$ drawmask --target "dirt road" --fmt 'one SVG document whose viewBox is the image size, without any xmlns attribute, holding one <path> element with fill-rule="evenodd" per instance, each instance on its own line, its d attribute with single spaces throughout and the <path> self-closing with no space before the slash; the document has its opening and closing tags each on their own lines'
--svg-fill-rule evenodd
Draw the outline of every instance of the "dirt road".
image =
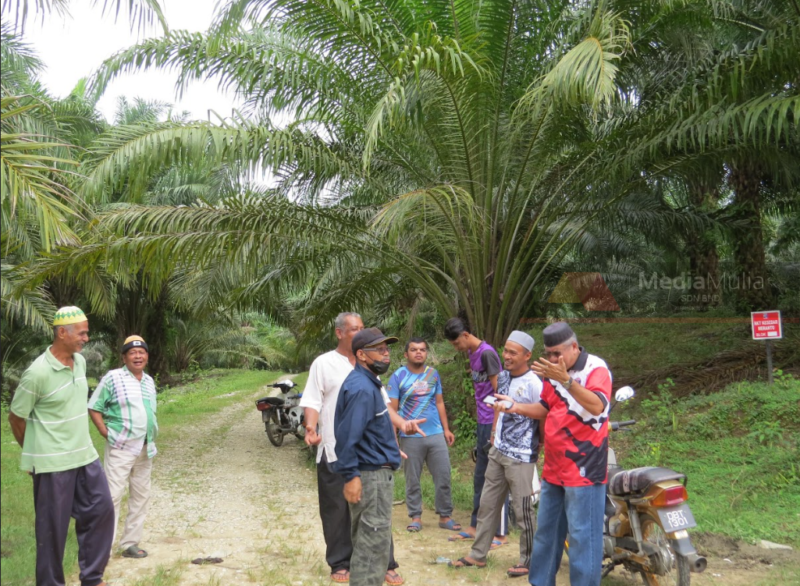
<svg viewBox="0 0 800 586">
<path fill-rule="evenodd" d="M 105 576 L 113 586 L 177 586 L 251 584 L 270 586 L 330 585 L 318 512 L 315 474 L 304 464 L 300 441 L 288 436 L 280 449 L 268 443 L 262 422 L 251 401 L 244 398 L 240 405 L 226 409 L 206 423 L 186 429 L 178 442 L 163 445 L 154 465 L 152 503 L 141 545 L 150 553 L 146 559 L 134 560 L 113 556 Z M 408 586 L 435 586 L 449 584 L 523 584 L 505 577 L 505 569 L 515 562 L 517 547 L 515 540 L 492 555 L 489 570 L 453 570 L 434 563 L 438 556 L 455 559 L 468 553 L 469 545 L 447 543 L 449 532 L 435 527 L 433 512 L 425 512 L 423 532 L 407 534 L 405 505 L 395 507 L 394 530 L 397 557 Z M 792 584 L 799 561 L 795 551 L 784 556 L 720 539 L 707 544 L 713 555 L 705 574 L 693 577 L 693 584 L 736 586 Z M 606 586 L 642 583 L 618 570 L 602 583 Z M 207 557 L 223 558 L 222 564 L 194 565 L 190 560 Z M 568 569 L 565 565 L 559 573 L 558 586 L 568 586 Z M 456 519 L 469 519 L 463 511 Z M 266 394 L 262 390 L 252 398 Z"/>
</svg>

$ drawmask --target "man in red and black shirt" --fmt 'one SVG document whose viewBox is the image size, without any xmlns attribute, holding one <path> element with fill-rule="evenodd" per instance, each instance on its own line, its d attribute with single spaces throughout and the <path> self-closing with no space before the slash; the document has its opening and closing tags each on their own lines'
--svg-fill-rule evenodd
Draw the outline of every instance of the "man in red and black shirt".
<svg viewBox="0 0 800 586">
<path fill-rule="evenodd" d="M 576 335 L 566 323 L 560 322 L 549 326 L 542 332 L 546 355 L 530 367 L 545 383 L 539 404 L 513 404 L 510 411 L 538 419 L 546 417 L 544 447 L 545 455 L 538 515 L 538 526 L 534 540 L 529 577 L 532 586 L 552 586 L 562 556 L 566 533 L 570 535 L 570 586 L 600 586 L 603 537 L 603 520 L 607 478 L 608 428 L 607 422 L 611 392 L 611 374 L 605 362 L 579 346 Z"/>
</svg>

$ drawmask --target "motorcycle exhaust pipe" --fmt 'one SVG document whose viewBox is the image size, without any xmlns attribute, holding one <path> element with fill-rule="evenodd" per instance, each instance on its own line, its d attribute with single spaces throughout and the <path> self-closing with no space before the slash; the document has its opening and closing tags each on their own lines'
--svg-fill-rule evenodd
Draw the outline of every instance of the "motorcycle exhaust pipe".
<svg viewBox="0 0 800 586">
<path fill-rule="evenodd" d="M 707 565 L 707 559 L 695 553 L 687 556 L 687 560 L 690 566 L 690 571 L 696 573 L 702 573 L 706 569 Z"/>
</svg>

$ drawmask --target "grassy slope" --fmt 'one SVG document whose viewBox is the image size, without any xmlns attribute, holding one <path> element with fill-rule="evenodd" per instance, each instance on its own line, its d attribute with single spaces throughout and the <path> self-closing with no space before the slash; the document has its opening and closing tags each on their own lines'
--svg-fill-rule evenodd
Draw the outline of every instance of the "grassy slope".
<svg viewBox="0 0 800 586">
<path fill-rule="evenodd" d="M 2 500 L 0 514 L 2 521 L 2 552 L 0 563 L 3 585 L 14 586 L 33 584 L 35 557 L 34 521 L 31 477 L 19 470 L 20 448 L 14 439 L 7 421 L 7 413 L 3 411 L 0 426 L 0 439 L 2 446 L 0 485 L 2 489 Z M 158 416 L 160 432 L 158 446 L 162 453 L 169 450 L 170 443 L 178 440 L 183 426 L 210 417 L 229 405 L 242 400 L 242 395 L 248 395 L 267 382 L 275 379 L 279 373 L 261 371 L 219 371 L 202 376 L 200 380 L 185 386 L 166 390 L 158 395 Z M 67 543 L 64 564 L 67 575 L 77 568 L 77 548 L 73 530 L 71 528 Z M 91 425 L 94 443 L 99 453 L 103 453 L 103 440 Z"/>
<path fill-rule="evenodd" d="M 630 416 L 641 420 L 630 434 L 617 434 L 611 438 L 611 445 L 619 447 L 620 463 L 626 466 L 662 465 L 681 471 L 689 477 L 690 502 L 700 530 L 751 541 L 763 539 L 800 546 L 800 464 L 797 459 L 800 442 L 800 380 L 788 376 L 779 376 L 775 384 L 743 382 L 730 385 L 721 392 L 674 401 L 669 394 L 669 385 L 662 385 L 663 391 L 643 400 L 640 405 L 620 409 L 613 418 L 625 419 Z"/>
</svg>

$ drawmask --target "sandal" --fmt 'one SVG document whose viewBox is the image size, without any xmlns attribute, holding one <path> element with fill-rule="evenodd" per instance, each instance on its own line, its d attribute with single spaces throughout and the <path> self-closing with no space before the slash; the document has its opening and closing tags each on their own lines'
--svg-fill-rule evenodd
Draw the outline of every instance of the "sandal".
<svg viewBox="0 0 800 586">
<path fill-rule="evenodd" d="M 385 577 L 385 583 L 391 586 L 401 586 L 405 581 L 403 577 L 399 575 L 396 571 L 392 569 L 393 570 L 387 570 Z"/>
<path fill-rule="evenodd" d="M 338 583 L 348 583 L 350 578 L 350 574 L 349 570 L 342 568 L 330 574 L 331 580 Z"/>
<path fill-rule="evenodd" d="M 464 531 L 461 531 L 455 535 L 448 537 L 448 541 L 469 541 L 474 540 L 474 536 Z"/>
<path fill-rule="evenodd" d="M 448 562 L 448 566 L 457 569 L 466 567 L 470 567 L 485 568 L 486 564 L 482 564 L 469 562 L 466 558 L 462 557 L 455 562 Z"/>
<path fill-rule="evenodd" d="M 143 558 L 148 556 L 147 552 L 136 545 L 132 545 L 122 551 L 121 554 L 122 557 L 131 558 Z"/>
<path fill-rule="evenodd" d="M 509 542 L 503 542 L 497 539 L 493 539 L 491 543 L 490 550 L 491 551 L 495 550 L 505 545 Z"/>
<path fill-rule="evenodd" d="M 507 570 L 507 575 L 510 577 L 519 577 L 528 575 L 529 571 L 529 568 L 520 564 L 518 564 Z"/>
<path fill-rule="evenodd" d="M 420 522 L 415 521 L 408 524 L 407 529 L 408 532 L 419 532 L 422 528 L 422 526 Z"/>
<path fill-rule="evenodd" d="M 450 519 L 446 522 L 439 522 L 439 527 L 443 529 L 454 531 L 461 531 L 462 527 L 460 523 L 456 522 L 454 519 Z"/>
</svg>

